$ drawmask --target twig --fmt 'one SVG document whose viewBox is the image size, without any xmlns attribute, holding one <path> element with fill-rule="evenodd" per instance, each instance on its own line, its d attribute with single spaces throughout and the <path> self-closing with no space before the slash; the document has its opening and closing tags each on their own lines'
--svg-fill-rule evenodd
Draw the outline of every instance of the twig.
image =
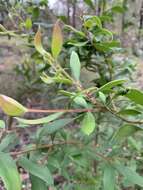
<svg viewBox="0 0 143 190">
<path fill-rule="evenodd" d="M 51 110 L 51 109 L 46 110 L 40 109 L 28 109 L 28 112 L 37 113 L 53 113 L 60 112 L 73 113 L 88 112 L 95 112 L 95 110 L 93 109 L 55 109 Z"/>
<path fill-rule="evenodd" d="M 10 155 L 13 156 L 21 155 L 22 154 L 26 154 L 30 152 L 36 151 L 42 149 L 49 148 L 59 145 L 66 145 L 64 144 L 73 145 L 79 145 L 77 144 L 81 145 L 80 144 L 79 142 L 69 141 L 63 141 L 65 142 L 60 142 L 52 144 L 47 144 L 36 146 L 38 145 L 33 145 L 33 147 L 29 149 L 21 150 L 17 152 L 10 152 Z"/>
</svg>

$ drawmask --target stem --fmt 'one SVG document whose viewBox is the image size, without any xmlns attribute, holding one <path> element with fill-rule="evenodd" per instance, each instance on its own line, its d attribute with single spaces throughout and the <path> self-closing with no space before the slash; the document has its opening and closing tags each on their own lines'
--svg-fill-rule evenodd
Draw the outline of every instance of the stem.
<svg viewBox="0 0 143 190">
<path fill-rule="evenodd" d="M 73 113 L 88 112 L 95 112 L 95 110 L 93 109 L 56 109 L 52 110 L 48 109 L 50 110 L 35 109 L 28 109 L 28 112 L 35 113 L 53 113 L 60 112 Z"/>
<path fill-rule="evenodd" d="M 9 131 L 12 130 L 13 117 L 9 116 L 7 116 L 7 128 Z"/>
<path fill-rule="evenodd" d="M 80 145 L 85 146 L 79 142 L 71 141 L 63 141 L 65 142 L 60 142 L 53 144 L 47 144 L 36 146 L 38 145 L 33 145 L 33 147 L 29 149 L 21 150 L 17 152 L 10 152 L 11 157 L 12 156 L 16 156 L 29 153 L 35 151 L 36 151 L 40 149 L 51 148 L 55 146 L 64 145 L 77 145 L 75 146 L 79 145 L 82 146 Z M 112 158 L 106 157 L 100 153 L 96 152 L 96 155 L 102 159 L 108 161 L 112 160 L 110 159 Z"/>
<path fill-rule="evenodd" d="M 38 145 L 33 145 L 33 147 L 29 149 L 22 150 L 18 152 L 13 152 L 9 153 L 12 155 L 10 156 L 15 156 L 23 154 L 26 154 L 30 152 L 36 151 L 40 149 L 51 148 L 55 146 L 68 144 L 69 145 L 76 145 L 81 144 L 79 142 L 69 141 L 63 141 L 65 142 L 60 142 L 53 144 L 47 144 L 36 146 Z"/>
</svg>

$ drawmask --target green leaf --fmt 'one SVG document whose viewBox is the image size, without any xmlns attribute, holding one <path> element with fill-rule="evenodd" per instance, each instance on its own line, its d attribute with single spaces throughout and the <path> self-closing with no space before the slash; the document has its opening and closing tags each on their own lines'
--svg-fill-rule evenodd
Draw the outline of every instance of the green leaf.
<svg viewBox="0 0 143 190">
<path fill-rule="evenodd" d="M 31 175 L 30 174 L 30 179 L 32 187 L 31 186 L 31 190 L 47 190 L 47 186 L 45 182 L 39 178 L 35 176 Z"/>
<path fill-rule="evenodd" d="M 102 28 L 102 24 L 100 18 L 97 16 L 92 16 L 86 15 L 88 16 L 84 16 L 85 20 L 84 25 L 89 28 L 93 27 L 94 26 L 99 26 L 97 27 Z"/>
<path fill-rule="evenodd" d="M 119 115 L 123 115 L 134 116 L 141 114 L 141 112 L 137 110 L 133 109 L 122 109 L 124 110 L 120 110 L 118 113 Z"/>
<path fill-rule="evenodd" d="M 86 38 L 85 34 L 82 32 L 69 25 L 65 25 L 65 28 L 74 32 L 80 36 Z"/>
<path fill-rule="evenodd" d="M 103 182 L 104 190 L 115 190 L 116 175 L 114 167 L 113 168 L 110 164 L 106 164 L 104 170 Z"/>
<path fill-rule="evenodd" d="M 123 140 L 125 139 L 123 138 L 126 138 L 132 135 L 138 131 L 142 129 L 143 128 L 133 125 L 125 124 L 127 125 L 124 125 L 118 129 L 118 130 L 115 134 L 112 139 L 112 142 L 117 142 Z"/>
<path fill-rule="evenodd" d="M 37 133 L 38 138 L 45 136 L 49 135 L 47 134 L 52 134 L 56 132 L 60 129 L 63 128 L 74 120 L 74 118 L 68 118 L 66 119 L 60 119 L 48 124 L 45 124 L 44 127 L 38 130 Z"/>
<path fill-rule="evenodd" d="M 116 6 L 112 7 L 111 11 L 115 13 L 122 13 L 126 10 L 122 7 L 120 6 Z"/>
<path fill-rule="evenodd" d="M 104 28 L 102 28 L 100 32 L 100 34 L 103 34 L 108 36 L 112 39 L 110 40 L 113 40 L 113 36 L 112 32 Z"/>
<path fill-rule="evenodd" d="M 59 19 L 55 24 L 53 29 L 52 40 L 52 48 L 51 46 L 52 50 L 52 53 L 54 58 L 57 58 L 62 48 L 63 40 L 63 38 L 60 26 L 59 25 Z"/>
<path fill-rule="evenodd" d="M 30 125 L 34 125 L 48 123 L 56 119 L 62 115 L 64 113 L 58 113 L 60 112 L 53 114 L 52 114 L 46 117 L 45 117 L 38 119 L 34 119 L 32 120 L 26 119 L 15 117 L 15 119 L 16 119 L 21 123 Z"/>
<path fill-rule="evenodd" d="M 92 1 L 93 0 L 84 0 L 85 3 L 89 6 L 91 7 L 89 8 L 95 9 L 94 5 Z"/>
<path fill-rule="evenodd" d="M 71 97 L 75 95 L 75 93 L 63 90 L 59 90 L 59 93 L 63 94 L 65 96 Z"/>
<path fill-rule="evenodd" d="M 80 72 L 81 66 L 79 58 L 77 53 L 73 51 L 72 52 L 70 59 L 70 66 L 72 73 L 73 77 L 78 81 L 80 78 Z"/>
<path fill-rule="evenodd" d="M 7 154 L 3 153 L 0 153 L 0 165 L 1 163 L 0 170 L 0 176 L 2 180 L 4 183 L 6 189 L 9 190 L 21 190 L 22 186 L 21 188 L 21 182 L 19 174 L 17 170 L 16 164 L 15 163 L 11 157 Z"/>
<path fill-rule="evenodd" d="M 88 108 L 88 105 L 85 99 L 81 96 L 76 96 L 73 100 L 76 104 L 85 108 Z"/>
<path fill-rule="evenodd" d="M 0 143 L 0 151 L 7 151 L 7 153 L 10 149 L 14 148 L 14 147 L 17 143 L 17 139 L 18 141 L 16 134 L 14 133 L 9 133 L 11 134 L 7 134 L 5 137 L 5 138 L 2 139 Z"/>
<path fill-rule="evenodd" d="M 137 104 L 143 105 L 143 92 L 136 89 L 131 89 L 124 95 L 127 97 L 132 101 L 136 103 Z"/>
<path fill-rule="evenodd" d="M 125 80 L 121 79 L 119 80 L 115 80 L 107 83 L 99 88 L 98 91 L 104 92 L 104 93 L 111 90 L 112 88 L 117 86 L 120 85 L 121 85 L 127 81 Z"/>
<path fill-rule="evenodd" d="M 124 176 L 126 180 L 132 184 L 135 184 L 140 186 L 143 187 L 143 177 L 141 176 L 130 168 L 129 167 L 125 167 L 124 165 L 117 163 L 115 166 L 119 173 Z"/>
<path fill-rule="evenodd" d="M 0 94 L 0 106 L 4 113 L 10 116 L 20 116 L 22 115 L 28 111 L 28 109 L 15 100 L 7 96 Z"/>
<path fill-rule="evenodd" d="M 25 22 L 25 25 L 26 29 L 30 30 L 32 27 L 32 22 L 30 18 L 27 18 Z"/>
<path fill-rule="evenodd" d="M 48 75 L 42 74 L 44 75 L 40 76 L 41 79 L 44 83 L 49 84 L 54 83 L 54 81 L 53 77 L 49 77 Z"/>
<path fill-rule="evenodd" d="M 99 43 L 95 42 L 94 45 L 97 50 L 102 52 L 106 52 L 115 50 L 115 48 L 119 48 L 120 47 L 120 43 L 117 41 L 113 41 L 109 42 L 101 42 Z"/>
<path fill-rule="evenodd" d="M 63 77 L 64 76 L 59 76 L 61 77 L 55 77 L 53 78 L 54 82 L 59 83 L 71 85 L 72 83 L 72 81 L 68 79 Z"/>
<path fill-rule="evenodd" d="M 72 42 L 68 42 L 67 44 L 77 46 L 75 47 L 80 47 L 85 46 L 88 42 L 89 41 L 83 42 L 75 42 L 77 41 L 74 42 L 70 41 Z"/>
<path fill-rule="evenodd" d="M 105 94 L 99 91 L 99 97 L 104 104 L 106 103 L 106 98 Z"/>
<path fill-rule="evenodd" d="M 49 170 L 46 166 L 40 165 L 39 165 L 36 163 L 32 162 L 32 161 L 27 159 L 26 157 L 21 157 L 23 158 L 20 158 L 18 162 L 21 167 L 22 167 L 28 172 L 34 176 L 38 177 L 39 178 L 44 181 L 47 185 L 53 185 L 53 178 Z"/>
<path fill-rule="evenodd" d="M 85 134 L 90 135 L 94 130 L 96 126 L 95 118 L 92 113 L 88 112 L 87 113 L 86 112 L 83 120 L 81 124 L 81 129 Z"/>
<path fill-rule="evenodd" d="M 0 128 L 5 128 L 5 122 L 2 120 L 0 120 Z"/>
</svg>

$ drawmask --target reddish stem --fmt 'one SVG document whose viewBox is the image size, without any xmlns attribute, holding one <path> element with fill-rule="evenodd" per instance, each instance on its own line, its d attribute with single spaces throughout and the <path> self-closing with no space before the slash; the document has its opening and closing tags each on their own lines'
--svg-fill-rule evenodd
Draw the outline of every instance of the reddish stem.
<svg viewBox="0 0 143 190">
<path fill-rule="evenodd" d="M 49 113 L 64 112 L 71 113 L 71 112 L 75 113 L 86 112 L 92 112 L 95 110 L 91 109 L 59 109 L 49 110 L 51 109 L 47 110 L 45 110 L 41 109 L 43 110 L 39 109 L 28 109 L 28 112 L 37 113 Z"/>
</svg>

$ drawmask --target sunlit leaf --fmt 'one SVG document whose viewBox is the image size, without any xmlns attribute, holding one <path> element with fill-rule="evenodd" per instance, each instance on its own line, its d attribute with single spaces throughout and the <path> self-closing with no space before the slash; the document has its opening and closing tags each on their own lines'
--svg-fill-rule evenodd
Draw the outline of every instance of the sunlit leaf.
<svg viewBox="0 0 143 190">
<path fill-rule="evenodd" d="M 27 112 L 28 110 L 28 109 L 15 100 L 7 96 L 1 94 L 0 97 L 0 107 L 4 112 L 6 114 L 10 116 L 20 116 Z"/>
<path fill-rule="evenodd" d="M 113 6 L 111 10 L 112 12 L 117 13 L 122 13 L 126 10 L 121 6 Z"/>
<path fill-rule="evenodd" d="M 53 30 L 52 39 L 52 48 L 51 46 L 52 50 L 52 53 L 54 58 L 57 58 L 62 48 L 63 40 L 63 38 L 61 30 L 59 23 L 59 21 L 57 21 L 54 26 Z"/>
<path fill-rule="evenodd" d="M 47 53 L 44 49 L 42 45 L 41 36 L 42 38 L 41 33 L 40 26 L 35 36 L 34 40 L 34 44 L 36 49 L 40 54 L 45 55 Z"/>
<path fill-rule="evenodd" d="M 106 103 L 106 98 L 105 94 L 99 91 L 99 97 L 103 103 Z"/>
<path fill-rule="evenodd" d="M 71 42 L 73 41 L 69 42 L 66 44 L 73 45 L 79 47 L 85 46 L 88 42 L 89 41 L 83 42 Z"/>
<path fill-rule="evenodd" d="M 107 83 L 99 88 L 99 91 L 106 93 L 104 92 L 109 91 L 114 87 L 115 87 L 119 85 L 121 85 L 127 81 L 122 79 L 121 79 L 119 80 L 115 80 Z"/>
<path fill-rule="evenodd" d="M 80 78 L 80 72 L 81 66 L 79 58 L 77 53 L 73 51 L 72 52 L 70 59 L 70 66 L 72 73 L 73 77 L 78 81 Z"/>
<path fill-rule="evenodd" d="M 51 54 L 46 51 L 45 50 L 43 47 L 41 37 L 42 39 L 41 32 L 40 27 L 39 27 L 37 32 L 34 38 L 34 44 L 36 49 L 39 53 L 45 57 L 46 57 L 50 64 L 52 63 L 52 58 Z"/>
<path fill-rule="evenodd" d="M 143 92 L 136 89 L 132 89 L 128 90 L 128 92 L 124 95 L 127 97 L 132 101 L 136 103 L 137 104 L 143 105 Z"/>
<path fill-rule="evenodd" d="M 102 28 L 100 34 L 103 34 L 108 36 L 112 39 L 110 40 L 113 40 L 113 36 L 112 32 L 104 28 Z"/>
<path fill-rule="evenodd" d="M 32 22 L 30 18 L 27 18 L 25 22 L 25 25 L 26 29 L 30 30 L 32 27 Z"/>
<path fill-rule="evenodd" d="M 5 122 L 2 120 L 0 120 L 0 128 L 5 128 Z"/>
<path fill-rule="evenodd" d="M 97 27 L 102 28 L 102 24 L 100 18 L 97 16 L 86 15 L 85 17 L 84 15 L 85 20 L 84 25 L 89 28 L 93 27 L 94 26 L 99 26 Z"/>
<path fill-rule="evenodd" d="M 69 25 L 65 25 L 65 28 L 70 30 L 74 32 L 80 36 L 85 37 L 87 36 L 81 31 L 80 31 Z"/>
<path fill-rule="evenodd" d="M 38 119 L 26 119 L 15 117 L 15 119 L 16 119 L 21 123 L 29 125 L 34 125 L 48 123 L 56 119 L 62 115 L 64 113 L 54 113 L 56 114 L 52 114 L 46 117 L 45 117 Z"/>
<path fill-rule="evenodd" d="M 19 174 L 17 170 L 16 164 L 15 163 L 11 157 L 7 154 L 1 152 L 0 155 L 0 176 L 2 180 L 3 181 L 6 188 L 6 190 L 21 190 L 22 186 L 21 188 L 21 182 Z"/>
<path fill-rule="evenodd" d="M 81 124 L 81 129 L 85 134 L 89 135 L 93 132 L 96 127 L 95 117 L 94 117 L 92 113 L 88 112 L 87 113 L 86 112 L 83 120 Z"/>
</svg>

